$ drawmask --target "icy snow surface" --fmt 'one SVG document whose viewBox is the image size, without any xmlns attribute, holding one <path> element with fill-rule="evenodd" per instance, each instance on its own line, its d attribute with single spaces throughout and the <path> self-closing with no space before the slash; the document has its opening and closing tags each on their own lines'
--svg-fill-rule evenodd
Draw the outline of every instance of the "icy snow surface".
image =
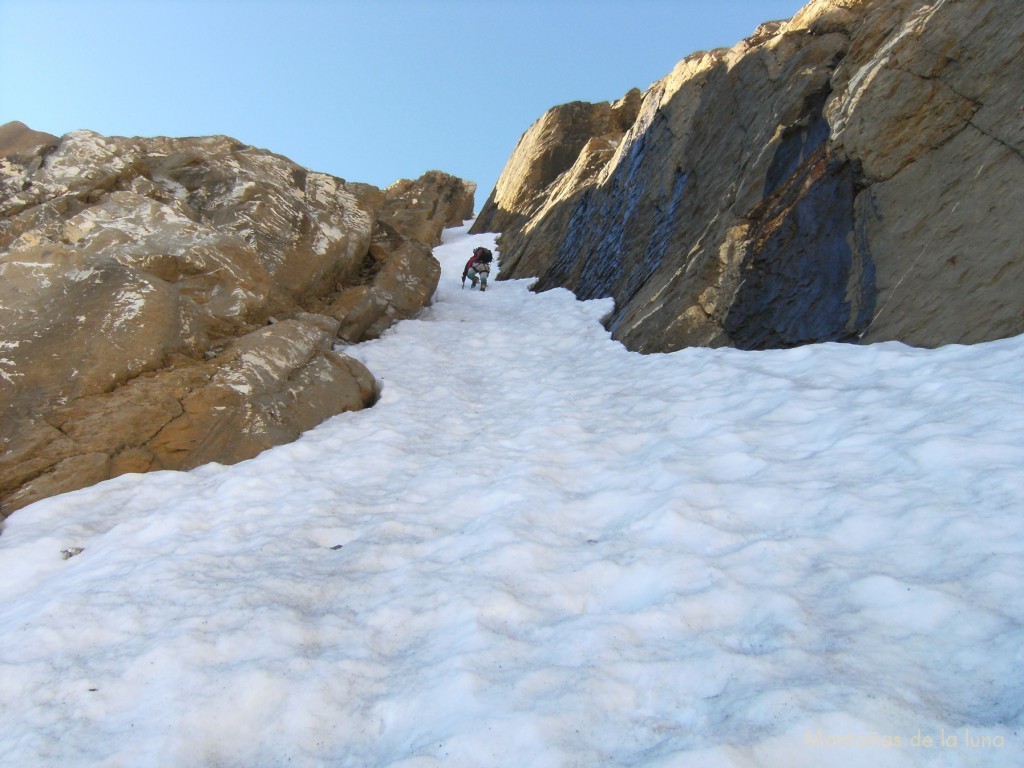
<svg viewBox="0 0 1024 768">
<path fill-rule="evenodd" d="M 232 467 L 126 476 L 15 512 L 0 538 L 0 760 L 3 766 L 787 766 L 1022 765 L 1024 691 L 1024 338 L 927 352 L 892 343 L 865 347 L 826 345 L 762 353 L 701 349 L 645 357 L 625 351 L 598 323 L 611 301 L 578 302 L 564 290 L 531 295 L 527 281 L 494 283 L 487 293 L 461 289 L 459 276 L 473 246 L 494 241 L 456 229 L 436 252 L 445 269 L 434 306 L 373 342 L 350 348 L 383 382 L 382 400 L 369 411 L 335 417 L 299 440 Z M 84 549 L 65 561 L 61 549 Z"/>
</svg>

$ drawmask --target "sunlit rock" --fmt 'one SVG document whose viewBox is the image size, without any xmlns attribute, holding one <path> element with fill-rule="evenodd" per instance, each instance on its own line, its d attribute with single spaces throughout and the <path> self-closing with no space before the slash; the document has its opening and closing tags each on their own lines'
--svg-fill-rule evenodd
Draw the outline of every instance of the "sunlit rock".
<svg viewBox="0 0 1024 768">
<path fill-rule="evenodd" d="M 190 468 L 209 461 L 232 463 L 294 438 L 331 415 L 372 405 L 377 395 L 373 376 L 359 362 L 331 350 L 336 340 L 355 342 L 381 334 L 391 323 L 414 315 L 431 300 L 441 270 L 430 252 L 444 227 L 472 216 L 474 184 L 436 171 L 384 190 L 304 169 L 284 157 L 220 136 L 183 139 L 107 137 L 80 130 L 58 139 L 13 122 L 0 128 L 0 457 L 0 516 L 38 499 L 127 472 Z"/>
<path fill-rule="evenodd" d="M 558 136 L 548 125 L 565 107 L 552 110 L 526 132 L 478 220 L 480 227 L 501 230 L 502 278 L 537 276 L 536 289 L 566 286 L 583 299 L 612 296 L 617 306 L 607 322 L 614 336 L 635 351 L 655 352 L 702 344 L 756 349 L 832 341 L 870 342 L 895 339 L 921 346 L 985 341 L 1024 332 L 1019 297 L 1024 290 L 1024 258 L 1017 225 L 1024 215 L 1024 142 L 1017 75 L 1024 37 L 1024 11 L 993 0 L 933 3 L 922 0 L 813 0 L 789 22 L 769 22 L 731 49 L 694 53 L 646 91 L 636 118 L 612 151 L 570 137 L 538 151 L 528 136 Z M 539 155 L 562 157 L 555 176 L 530 175 Z"/>
</svg>

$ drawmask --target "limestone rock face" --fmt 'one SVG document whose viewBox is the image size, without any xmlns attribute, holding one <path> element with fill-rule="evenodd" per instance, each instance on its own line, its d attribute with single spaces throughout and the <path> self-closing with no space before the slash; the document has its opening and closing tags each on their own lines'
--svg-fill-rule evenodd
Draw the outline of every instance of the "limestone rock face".
<svg viewBox="0 0 1024 768">
<path fill-rule="evenodd" d="M 207 462 L 234 463 L 254 456 L 265 449 L 291 440 L 335 413 L 365 407 L 375 400 L 375 382 L 369 371 L 357 361 L 330 350 L 333 336 L 305 319 L 286 320 L 243 336 L 208 363 L 171 367 L 140 376 L 108 393 L 82 397 L 47 412 L 43 421 L 24 424 L 18 439 L 0 457 L 0 492 L 7 512 L 53 494 L 85 486 L 119 474 L 160 469 L 189 469 Z"/>
<path fill-rule="evenodd" d="M 524 133 L 507 163 L 495 187 L 472 227 L 471 232 L 508 232 L 533 214 L 549 186 L 562 174 L 575 165 L 582 150 L 595 138 L 617 142 L 635 120 L 641 99 L 641 91 L 634 89 L 615 104 L 574 102 L 552 108 Z"/>
<path fill-rule="evenodd" d="M 42 148 L 55 146 L 60 139 L 50 134 L 34 131 L 23 123 L 15 121 L 0 126 L 0 158 L 27 156 L 36 156 Z"/>
<path fill-rule="evenodd" d="M 127 139 L 80 131 L 67 135 L 37 163 L 9 164 L 0 181 L 0 244 L 8 258 L 37 243 L 61 244 L 80 252 L 107 256 L 126 267 L 138 269 L 177 287 L 201 312 L 204 330 L 229 336 L 266 320 L 269 315 L 298 311 L 308 298 L 330 291 L 336 282 L 358 269 L 373 234 L 376 208 L 381 202 L 333 177 L 310 172 L 277 155 L 240 144 L 228 137 Z"/>
<path fill-rule="evenodd" d="M 347 342 L 377 338 L 397 321 L 412 316 L 429 301 L 438 284 L 441 270 L 440 265 L 431 255 L 429 247 L 418 241 L 404 240 L 387 249 L 378 241 L 370 249 L 376 271 L 370 284 L 356 286 L 344 291 L 323 311 L 339 321 L 338 337 Z M 378 258 L 379 253 L 387 253 L 387 258 Z"/>
<path fill-rule="evenodd" d="M 1024 52 L 1024 10 L 998 0 L 814 0 L 787 22 L 769 22 L 732 49 L 693 54 L 644 94 L 638 114 L 622 138 L 603 145 L 573 140 L 563 144 L 571 156 L 556 178 L 537 183 L 521 170 L 538 156 L 524 136 L 479 218 L 482 227 L 501 230 L 501 278 L 538 276 L 537 289 L 566 286 L 583 298 L 614 296 L 617 307 L 608 322 L 614 337 L 640 352 L 669 351 L 692 345 L 727 345 L 755 349 L 817 342 L 898 340 L 922 346 L 983 341 L 1023 333 L 1024 253 L 1017 222 L 1024 216 L 1024 134 L 1015 66 Z M 526 134 L 538 132 L 553 110 Z"/>
<path fill-rule="evenodd" d="M 144 372 L 159 368 L 172 353 L 202 353 L 205 339 L 200 335 L 197 310 L 171 285 L 138 269 L 122 266 L 113 259 L 55 244 L 24 248 L 0 261 L 0 355 L 0 428 L 9 435 L 13 423 L 60 400 L 104 392 Z"/>
<path fill-rule="evenodd" d="M 305 169 L 283 157 L 222 137 L 148 139 L 109 137 L 81 130 L 58 139 L 14 123 L 0 127 L 0 388 L 0 517 L 29 502 L 126 472 L 190 468 L 211 460 L 229 464 L 291 439 L 333 414 L 372 405 L 377 395 L 373 377 L 361 364 L 332 350 L 336 341 L 355 342 L 378 335 L 395 321 L 412 316 L 430 301 L 441 269 L 430 252 L 444 227 L 472 214 L 474 185 L 437 171 L 385 191 Z"/>
<path fill-rule="evenodd" d="M 385 190 L 385 204 L 378 217 L 381 222 L 406 233 L 407 237 L 430 246 L 441 244 L 441 231 L 446 227 L 456 226 L 473 216 L 476 185 L 440 171 L 429 171 L 416 180 L 400 180 Z"/>
</svg>

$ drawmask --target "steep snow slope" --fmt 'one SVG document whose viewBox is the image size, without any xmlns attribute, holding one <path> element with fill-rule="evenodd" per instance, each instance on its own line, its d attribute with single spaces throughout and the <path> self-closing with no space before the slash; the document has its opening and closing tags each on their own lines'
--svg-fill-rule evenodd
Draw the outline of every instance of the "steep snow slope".
<svg viewBox="0 0 1024 768">
<path fill-rule="evenodd" d="M 923 352 L 894 343 L 863 347 L 828 345 L 761 353 L 703 349 L 638 357 L 611 340 L 598 322 L 610 300 L 580 303 L 564 290 L 531 295 L 525 281 L 496 283 L 488 293 L 459 289 L 459 273 L 473 246 L 494 241 L 451 229 L 437 252 L 445 270 L 434 306 L 374 342 L 347 348 L 382 379 L 382 397 L 375 409 L 336 417 L 295 442 L 234 466 L 123 477 L 18 511 L 0 539 L 0 764 L 26 766 L 604 765 L 701 766 L 1020 765 L 1024 684 L 1024 338 Z"/>
</svg>

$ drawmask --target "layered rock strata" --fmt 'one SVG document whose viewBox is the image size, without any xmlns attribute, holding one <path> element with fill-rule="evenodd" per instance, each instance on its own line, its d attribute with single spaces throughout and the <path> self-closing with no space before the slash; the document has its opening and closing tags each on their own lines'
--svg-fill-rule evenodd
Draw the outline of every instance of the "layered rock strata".
<svg viewBox="0 0 1024 768">
<path fill-rule="evenodd" d="M 307 170 L 278 155 L 223 137 L 143 139 L 108 137 L 81 130 L 58 139 L 15 123 L 0 128 L 0 516 L 38 499 L 127 472 L 190 468 L 209 461 L 233 463 L 292 439 L 331 415 L 371 405 L 377 395 L 373 376 L 359 362 L 333 349 L 337 341 L 355 342 L 375 336 L 428 304 L 441 271 L 431 252 L 443 227 L 472 214 L 474 185 L 439 172 L 383 190 Z"/>
<path fill-rule="evenodd" d="M 829 341 L 899 340 L 919 346 L 980 342 L 1024 332 L 1024 252 L 1017 223 L 1024 217 L 1024 131 L 1019 94 L 1018 63 L 1024 51 L 1024 8 L 1001 0 L 814 0 L 787 22 L 769 22 L 732 49 L 695 53 L 645 92 L 636 118 L 620 141 L 602 130 L 574 132 L 582 123 L 563 107 L 550 111 L 524 135 L 478 220 L 480 229 L 501 230 L 501 278 L 537 276 L 536 290 L 565 285 L 583 299 L 610 296 L 617 302 L 608 322 L 613 335 L 635 351 L 652 352 L 702 345 L 757 349 Z M 536 148 L 539 135 L 555 137 L 572 132 L 555 169 Z"/>
</svg>

